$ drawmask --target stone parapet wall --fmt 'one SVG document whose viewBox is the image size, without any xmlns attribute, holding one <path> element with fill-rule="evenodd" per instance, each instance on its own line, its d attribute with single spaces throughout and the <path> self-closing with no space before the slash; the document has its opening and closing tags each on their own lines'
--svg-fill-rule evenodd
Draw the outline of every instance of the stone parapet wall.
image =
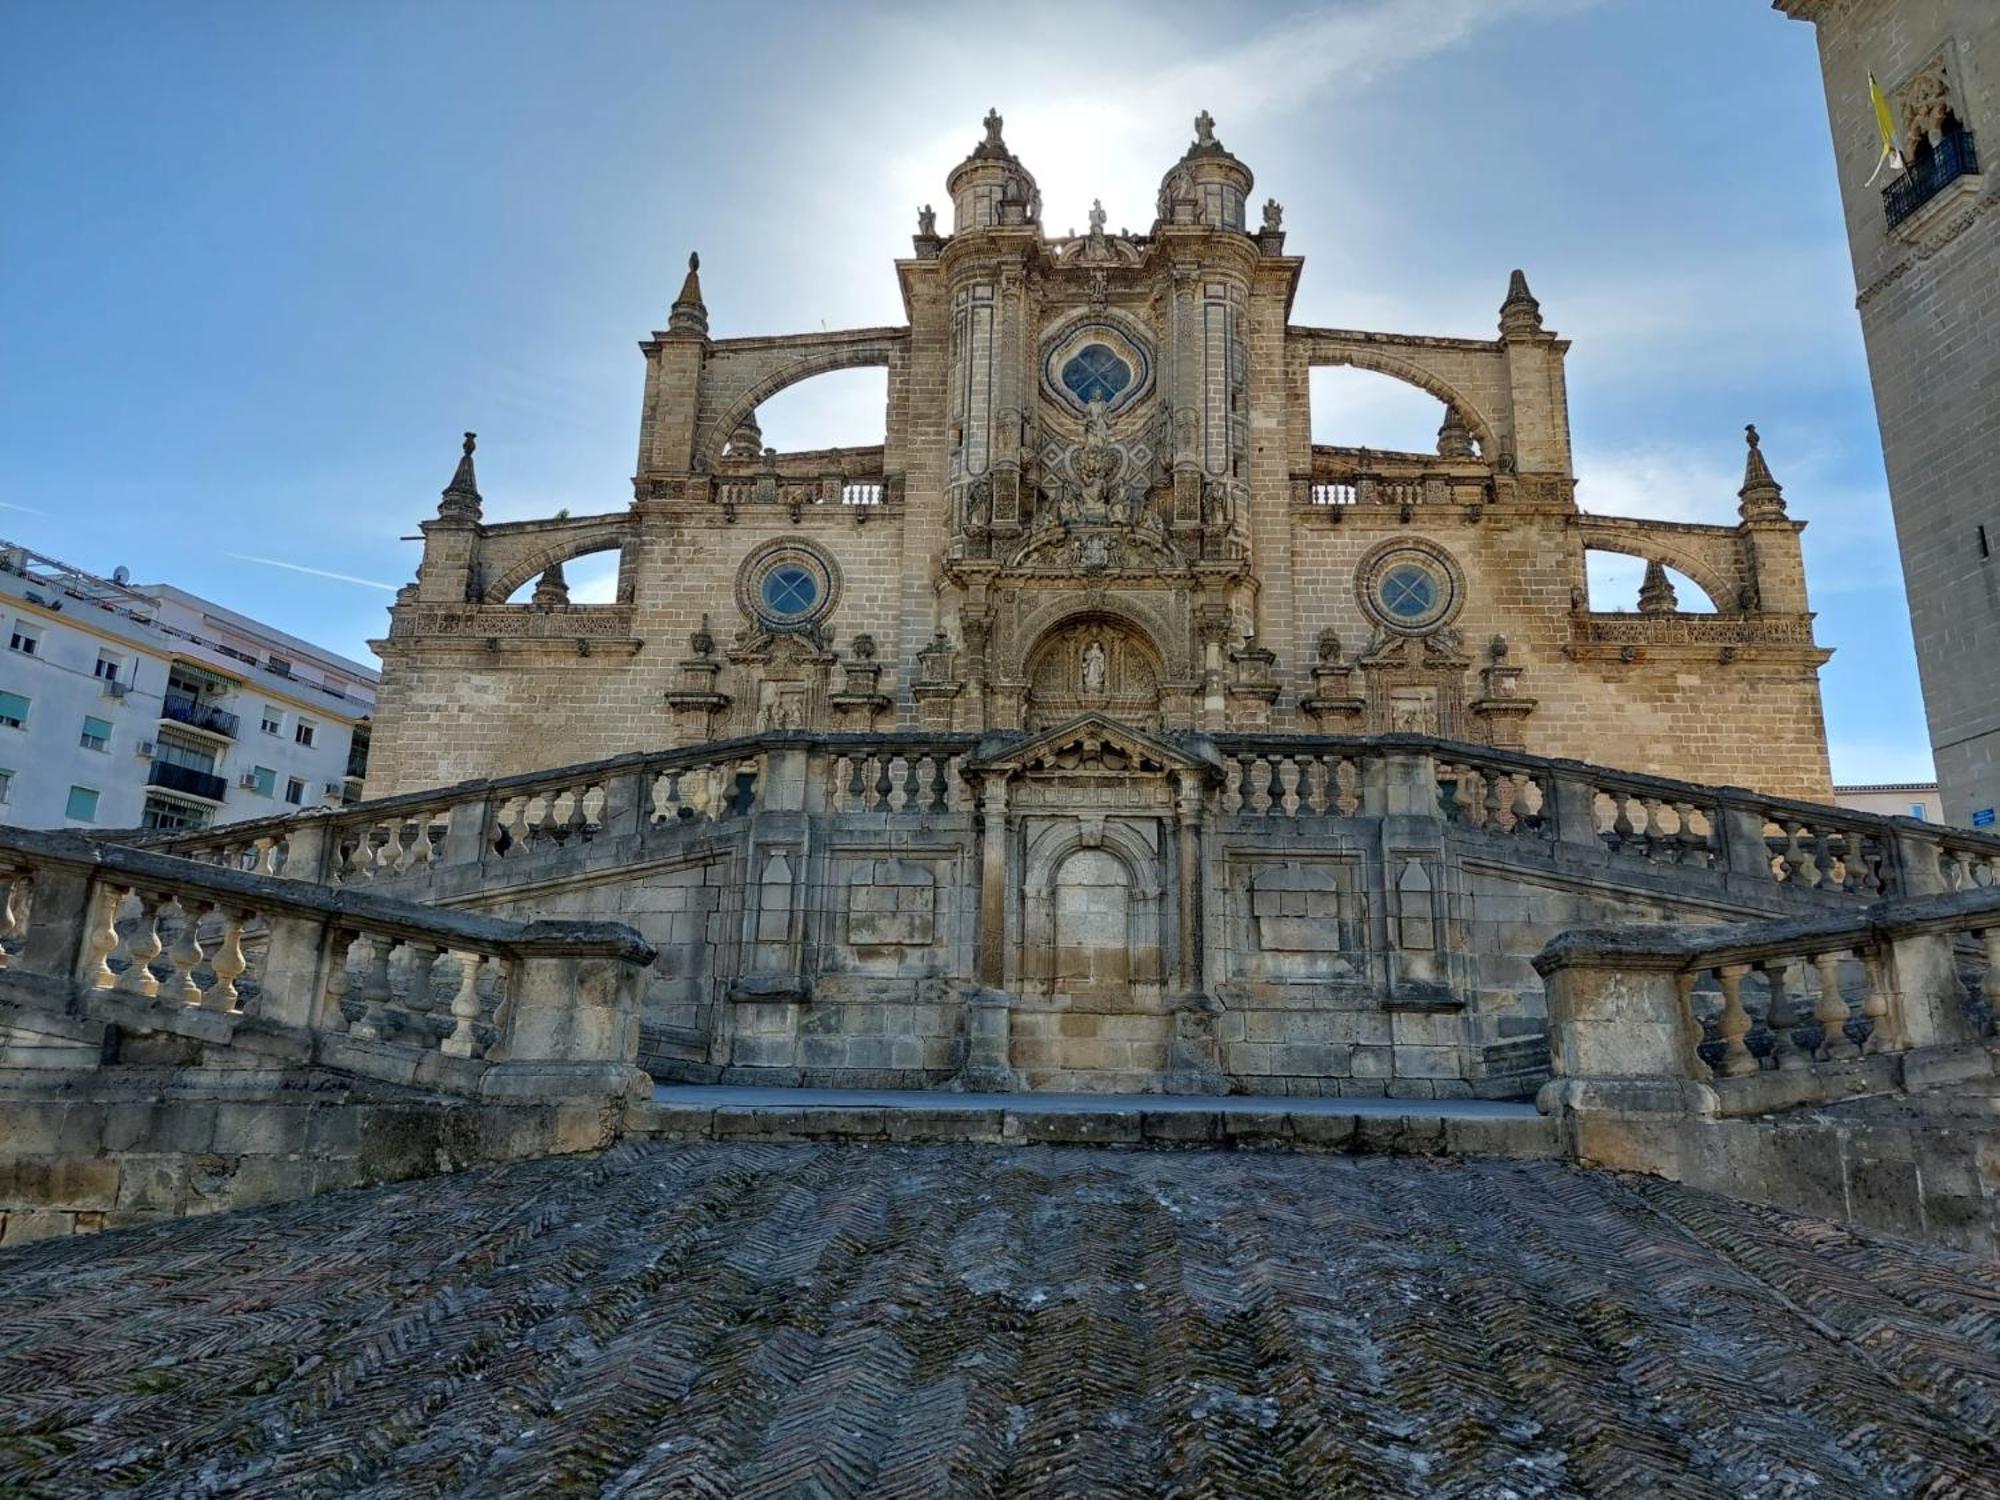
<svg viewBox="0 0 2000 1500">
<path fill-rule="evenodd" d="M 479 1102 L 364 1084 L 328 1071 L 237 1068 L 212 1069 L 121 1069 L 48 1082 L 48 1074 L 0 1072 L 0 1246 L 250 1207 L 491 1163 L 597 1150 L 615 1141 L 621 1113 L 603 1102 Z"/>
</svg>

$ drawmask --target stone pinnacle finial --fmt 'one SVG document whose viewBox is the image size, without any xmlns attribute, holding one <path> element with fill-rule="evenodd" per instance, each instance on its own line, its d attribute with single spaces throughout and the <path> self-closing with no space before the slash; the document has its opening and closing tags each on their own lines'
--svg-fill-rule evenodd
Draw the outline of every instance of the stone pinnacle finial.
<svg viewBox="0 0 2000 1500">
<path fill-rule="evenodd" d="M 1761 451 L 1761 438 L 1753 423 L 1744 428 L 1747 447 L 1744 483 L 1739 492 L 1739 513 L 1744 520 L 1782 519 L 1787 515 L 1781 487 L 1775 479 Z"/>
<path fill-rule="evenodd" d="M 708 331 L 708 320 L 699 280 L 699 252 L 690 252 L 687 274 L 671 311 L 667 330 L 672 333 L 706 335 Z"/>
<path fill-rule="evenodd" d="M 476 446 L 476 434 L 468 431 L 463 436 L 462 454 L 451 480 L 442 493 L 438 516 L 443 519 L 476 521 L 480 518 L 482 498 L 478 490 L 473 456 Z"/>
<path fill-rule="evenodd" d="M 1661 563 L 1656 560 L 1648 560 L 1638 597 L 1638 609 L 1640 614 L 1663 614 L 1676 612 L 1678 607 L 1677 594 Z"/>
<path fill-rule="evenodd" d="M 1500 331 L 1503 337 L 1536 335 L 1544 331 L 1540 305 L 1530 291 L 1524 271 L 1517 268 L 1511 273 L 1507 295 L 1500 309 Z"/>
<path fill-rule="evenodd" d="M 566 607 L 571 603 L 562 563 L 557 562 L 550 565 L 542 574 L 531 596 L 531 603 L 536 607 L 546 609 Z"/>
</svg>

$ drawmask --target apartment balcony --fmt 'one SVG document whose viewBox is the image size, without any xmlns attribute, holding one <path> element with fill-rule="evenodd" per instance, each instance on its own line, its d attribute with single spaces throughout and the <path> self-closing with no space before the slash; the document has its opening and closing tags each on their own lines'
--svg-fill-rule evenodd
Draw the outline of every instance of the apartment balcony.
<svg viewBox="0 0 2000 1500">
<path fill-rule="evenodd" d="M 232 741 L 238 736 L 240 721 L 237 715 L 204 703 L 187 694 L 170 691 L 163 698 L 160 717 L 163 722 L 169 722 L 223 739 Z"/>
<path fill-rule="evenodd" d="M 156 760 L 149 769 L 147 784 L 174 793 L 219 805 L 225 801 L 227 784 L 224 778 L 211 772 Z"/>
<path fill-rule="evenodd" d="M 1980 173 L 1973 132 L 1962 128 L 1945 131 L 1929 152 L 1912 160 L 1906 171 L 1882 190 L 1888 228 L 1893 230 L 1911 218 L 1956 180 Z"/>
</svg>

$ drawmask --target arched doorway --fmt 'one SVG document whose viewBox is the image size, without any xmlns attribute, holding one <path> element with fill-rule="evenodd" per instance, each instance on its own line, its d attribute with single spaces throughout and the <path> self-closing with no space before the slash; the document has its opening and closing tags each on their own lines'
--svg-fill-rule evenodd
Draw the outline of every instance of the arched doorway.
<svg viewBox="0 0 2000 1500">
<path fill-rule="evenodd" d="M 1055 726 L 1088 711 L 1096 711 L 1140 729 L 1160 729 L 1162 658 L 1149 640 L 1135 628 L 1113 618 L 1092 616 L 1068 620 L 1049 631 L 1030 654 L 1027 673 L 1029 685 L 1024 711 L 1024 727 L 1031 730 Z"/>
<path fill-rule="evenodd" d="M 1122 861 L 1102 849 L 1079 848 L 1066 857 L 1057 870 L 1052 890 L 1053 942 L 1051 986 L 1054 991 L 1084 998 L 1124 1000 L 1131 979 L 1130 881 Z"/>
</svg>

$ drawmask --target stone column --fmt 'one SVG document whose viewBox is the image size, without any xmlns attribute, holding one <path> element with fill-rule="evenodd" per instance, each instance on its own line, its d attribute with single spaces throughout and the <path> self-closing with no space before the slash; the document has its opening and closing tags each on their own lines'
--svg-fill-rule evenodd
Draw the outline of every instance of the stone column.
<svg viewBox="0 0 2000 1500">
<path fill-rule="evenodd" d="M 983 987 L 997 990 L 1005 988 L 1007 853 L 1006 783 L 1004 777 L 989 776 L 982 782 L 982 851 L 979 932 L 979 981 Z"/>
<path fill-rule="evenodd" d="M 1191 769 L 1178 772 L 1177 828 L 1178 846 L 1177 892 L 1178 940 L 1176 959 L 1176 987 L 1190 994 L 1203 986 L 1203 962 L 1201 882 L 1203 878 L 1202 837 L 1205 791 L 1201 774 Z"/>
</svg>

